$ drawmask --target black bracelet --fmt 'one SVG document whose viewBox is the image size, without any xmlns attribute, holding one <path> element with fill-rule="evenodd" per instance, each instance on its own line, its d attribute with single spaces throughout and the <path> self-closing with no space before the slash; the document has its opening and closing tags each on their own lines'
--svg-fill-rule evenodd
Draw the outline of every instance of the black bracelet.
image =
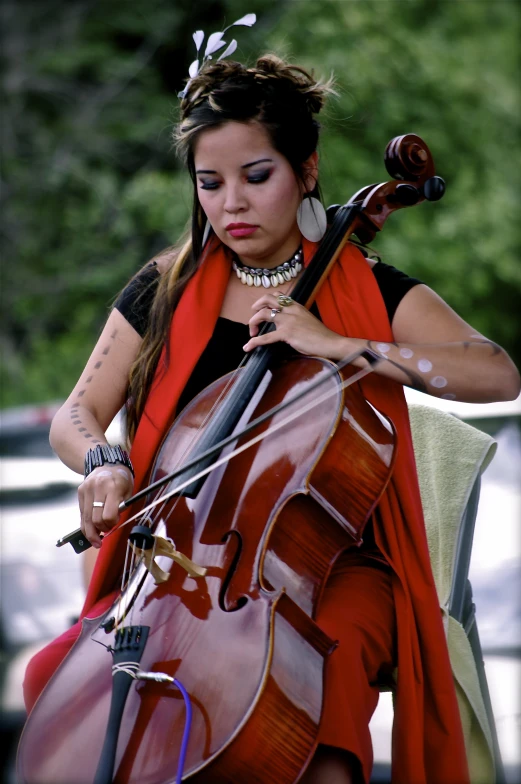
<svg viewBox="0 0 521 784">
<path fill-rule="evenodd" d="M 84 473 L 85 478 L 96 468 L 106 464 L 121 464 L 127 467 L 131 472 L 134 478 L 134 469 L 130 459 L 128 453 L 118 445 L 113 447 L 108 445 L 98 445 L 94 448 L 89 449 L 85 456 Z"/>
</svg>

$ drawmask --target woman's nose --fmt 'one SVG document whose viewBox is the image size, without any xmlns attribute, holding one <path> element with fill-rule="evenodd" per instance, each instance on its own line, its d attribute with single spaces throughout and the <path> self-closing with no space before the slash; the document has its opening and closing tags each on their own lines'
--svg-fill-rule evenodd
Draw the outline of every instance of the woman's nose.
<svg viewBox="0 0 521 784">
<path fill-rule="evenodd" d="M 247 205 L 246 199 L 243 190 L 239 184 L 235 185 L 229 185 L 226 190 L 226 195 L 224 204 L 224 208 L 228 213 L 233 214 L 246 209 Z"/>
</svg>

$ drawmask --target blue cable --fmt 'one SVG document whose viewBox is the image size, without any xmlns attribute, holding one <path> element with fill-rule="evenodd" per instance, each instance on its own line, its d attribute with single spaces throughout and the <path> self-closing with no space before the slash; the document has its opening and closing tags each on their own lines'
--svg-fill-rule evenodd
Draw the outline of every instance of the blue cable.
<svg viewBox="0 0 521 784">
<path fill-rule="evenodd" d="M 175 677 L 173 680 L 174 685 L 181 691 L 185 702 L 186 712 L 185 726 L 181 746 L 177 772 L 176 784 L 181 784 L 187 749 L 191 725 L 192 713 L 192 708 L 190 698 L 185 688 Z"/>
</svg>

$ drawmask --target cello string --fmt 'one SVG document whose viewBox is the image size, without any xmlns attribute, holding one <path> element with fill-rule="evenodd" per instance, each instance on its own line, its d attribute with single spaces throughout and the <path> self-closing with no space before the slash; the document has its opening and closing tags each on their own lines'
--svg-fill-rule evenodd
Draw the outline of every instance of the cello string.
<svg viewBox="0 0 521 784">
<path fill-rule="evenodd" d="M 238 366 L 232 373 L 230 377 L 207 413 L 199 425 L 190 438 L 183 451 L 178 457 L 176 467 L 178 468 L 182 466 L 185 460 L 196 447 L 203 434 L 203 429 L 216 413 L 218 408 L 227 394 L 233 392 L 232 388 L 238 377 L 238 373 L 246 363 L 248 356 L 246 353 Z M 148 519 L 145 524 L 151 528 L 156 525 L 166 507 L 169 498 L 166 498 L 158 510 L 155 510 L 154 516 L 148 515 Z M 171 505 L 166 515 L 162 518 L 165 523 L 170 519 L 180 501 L 180 496 Z M 154 500 L 159 498 L 163 487 L 157 489 Z M 168 488 L 173 480 L 167 484 Z M 145 509 L 142 514 L 146 514 Z"/>
<path fill-rule="evenodd" d="M 131 625 L 134 625 L 134 618 L 137 611 L 137 595 L 136 597 L 136 601 L 133 602 L 130 615 L 130 621 Z M 144 561 L 145 548 L 143 543 L 140 555 L 135 559 L 138 560 L 137 567 Z M 151 557 L 152 561 L 154 560 L 157 546 L 157 540 L 155 536 L 154 539 Z M 140 603 L 139 612 L 140 624 L 143 615 L 144 609 L 144 604 Z M 149 571 L 146 576 L 145 580 L 152 578 L 152 575 Z M 128 542 L 127 546 L 130 546 L 130 543 Z"/>
<path fill-rule="evenodd" d="M 268 419 L 294 403 L 299 399 L 304 397 L 357 358 L 364 355 L 369 364 L 365 369 L 355 374 L 341 384 L 340 390 L 344 389 L 360 380 L 382 362 L 385 357 L 363 349 L 351 354 L 335 366 L 328 376 L 324 377 L 299 393 L 289 400 L 279 404 L 259 417 L 248 425 L 239 433 L 233 433 L 191 461 L 181 469 L 177 470 L 177 475 L 191 469 L 201 461 L 221 451 L 226 446 L 244 435 Z M 171 483 L 176 475 L 175 471 L 164 480 L 159 480 L 154 484 L 140 491 L 119 506 L 119 512 L 123 511 L 129 506 L 159 488 L 163 488 L 166 482 Z M 150 504 L 123 523 L 115 527 L 105 534 L 104 538 L 118 531 L 126 524 L 134 521 L 161 503 L 161 499 L 156 498 Z M 81 534 L 81 529 L 78 529 L 58 542 L 58 546 L 74 536 Z M 206 475 L 214 469 L 211 464 L 202 474 L 192 478 L 189 482 Z M 169 497 L 180 491 L 180 487 L 169 493 Z M 228 456 L 229 460 L 236 453 L 232 453 Z M 266 435 L 270 434 L 267 430 Z"/>
<path fill-rule="evenodd" d="M 238 432 L 234 431 L 180 468 L 141 490 L 119 505 L 119 512 L 123 511 L 130 506 L 149 494 L 157 488 L 161 488 L 183 473 L 195 467 L 208 458 L 212 458 L 218 454 L 231 443 L 246 435 L 260 425 L 316 390 L 332 377 L 337 376 L 338 372 L 362 356 L 368 361 L 370 367 L 377 366 L 384 357 L 372 351 L 361 349 L 354 352 L 337 364 L 330 363 L 330 370 L 323 376 L 296 394 L 291 399 L 280 402 L 267 411 L 251 421 Z M 349 379 L 352 383 L 354 377 Z"/>
<path fill-rule="evenodd" d="M 280 429 L 327 400 L 331 397 L 355 383 L 373 371 L 375 367 L 383 361 L 384 357 L 375 357 L 375 362 L 371 365 L 358 371 L 333 389 L 323 394 L 318 398 L 311 401 L 279 422 L 272 425 L 264 432 L 254 437 L 241 446 L 236 448 L 228 454 L 220 458 L 214 463 L 183 482 L 165 495 L 171 497 L 216 469 L 244 451 Z M 112 529 L 106 536 L 121 529 L 138 518 L 143 512 L 151 510 L 164 501 L 164 497 L 154 501 L 116 528 Z M 297 396 L 291 400 L 288 405 L 296 401 Z M 235 438 L 239 438 L 241 434 L 237 434 Z"/>
<path fill-rule="evenodd" d="M 179 455 L 176 468 L 180 467 L 189 454 L 196 446 L 202 436 L 203 430 L 207 423 L 215 413 L 218 407 L 236 380 L 240 370 L 245 364 L 249 355 L 245 354 L 238 366 L 232 373 L 225 385 L 198 427 L 192 435 L 183 452 Z M 171 506 L 167 514 L 161 518 L 170 497 L 163 498 L 163 502 L 159 509 L 154 509 L 154 515 L 149 514 L 144 508 L 140 513 L 145 519 L 140 521 L 152 530 L 161 519 L 166 524 L 174 512 L 181 499 L 180 495 Z M 132 556 L 129 571 L 123 570 L 119 607 L 120 607 L 121 598 L 134 572 L 135 560 Z M 156 491 L 153 501 L 160 500 L 160 495 L 165 486 L 160 486 Z M 125 566 L 127 562 L 130 543 L 127 542 Z M 171 480 L 166 487 L 170 487 L 173 481 Z M 125 583 L 125 574 L 128 576 Z M 139 520 L 139 515 L 134 519 Z"/>
<path fill-rule="evenodd" d="M 124 523 L 123 525 L 134 521 L 138 521 L 141 516 L 147 516 L 149 524 L 148 527 L 152 528 L 158 517 L 161 522 L 166 523 L 175 510 L 181 500 L 182 494 L 177 497 L 168 514 L 162 520 L 160 515 L 171 497 L 187 486 L 201 477 L 210 473 L 215 469 L 243 451 L 258 441 L 263 440 L 264 438 L 295 419 L 331 396 L 364 377 L 367 373 L 372 372 L 375 365 L 382 361 L 382 358 L 377 358 L 375 362 L 352 376 L 343 383 L 340 388 L 336 387 L 324 396 L 312 401 L 306 406 L 288 417 L 277 426 L 273 426 L 258 437 L 248 442 L 237 450 L 235 450 L 229 455 L 213 464 L 206 469 L 177 487 L 172 489 L 172 485 L 175 481 L 175 477 L 168 482 L 163 496 L 158 497 L 161 491 L 165 489 L 165 485 L 158 486 L 155 498 L 143 509 Z M 303 395 L 308 394 L 317 386 L 324 383 L 325 379 L 321 379 L 319 382 L 314 384 L 304 392 L 294 396 L 286 405 L 289 406 L 297 402 Z M 133 575 L 135 560 L 135 551 L 132 547 L 132 557 L 130 569 L 130 575 Z M 353 356 L 358 356 L 361 352 L 355 352 L 355 355 L 350 355 L 344 362 L 352 361 Z M 125 588 L 122 581 L 120 602 Z M 150 512 L 153 509 L 156 513 L 153 518 Z M 131 544 L 127 541 L 127 554 Z M 131 612 L 131 616 L 133 619 L 134 608 L 134 603 Z M 156 539 L 154 536 L 154 551 L 155 553 Z M 335 366 L 334 374 L 339 370 Z M 240 433 L 236 435 L 236 439 L 240 437 Z M 161 506 L 158 512 L 156 506 Z M 116 531 L 123 527 L 119 525 Z M 127 580 L 127 586 L 130 579 L 130 576 Z M 343 367 L 342 362 L 339 367 Z M 271 414 L 276 415 L 276 411 Z M 154 553 L 151 557 L 153 561 Z M 236 371 L 233 376 L 236 377 Z M 188 451 L 185 449 L 184 454 Z M 245 356 L 241 364 L 246 358 Z M 215 409 L 215 405 L 211 408 Z"/>
<path fill-rule="evenodd" d="M 179 455 L 177 467 L 181 466 L 189 454 L 197 445 L 198 440 L 201 438 L 203 429 L 215 414 L 224 397 L 233 392 L 233 386 L 236 384 L 239 372 L 245 365 L 250 355 L 245 353 L 238 366 L 234 370 L 217 398 L 199 426 L 192 436 L 183 452 Z M 152 524 L 157 524 L 157 517 L 160 517 L 166 506 L 168 497 L 161 507 L 155 514 L 155 519 L 149 518 L 150 522 L 148 526 L 152 528 Z M 180 496 L 171 506 L 167 514 L 163 519 L 165 523 L 170 519 L 180 500 Z M 286 292 L 286 296 L 290 296 L 297 282 L 296 280 L 292 280 L 290 286 Z M 153 500 L 156 500 L 162 488 L 161 487 Z"/>
<path fill-rule="evenodd" d="M 129 574 L 128 566 L 130 551 L 130 545 L 128 541 L 127 542 L 125 553 L 125 560 L 122 574 L 121 583 L 120 593 L 118 599 L 116 611 L 116 628 L 118 628 L 119 620 L 122 616 L 121 605 L 123 594 L 126 590 L 129 582 L 128 574 Z"/>
<path fill-rule="evenodd" d="M 134 572 L 135 554 L 130 545 L 130 542 L 127 540 L 125 555 L 125 559 L 124 568 L 122 573 L 121 586 L 116 609 L 116 631 L 119 627 L 120 621 L 124 621 L 124 615 L 122 609 L 122 602 L 124 593 L 127 589 L 130 581 L 130 577 Z M 129 557 L 130 559 L 130 565 L 129 562 Z"/>
</svg>

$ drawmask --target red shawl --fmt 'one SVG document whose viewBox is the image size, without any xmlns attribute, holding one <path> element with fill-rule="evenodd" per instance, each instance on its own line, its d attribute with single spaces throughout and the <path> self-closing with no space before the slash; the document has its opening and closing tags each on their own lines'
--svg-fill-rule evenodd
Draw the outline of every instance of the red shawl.
<svg viewBox="0 0 521 784">
<path fill-rule="evenodd" d="M 373 374 L 361 381 L 365 396 L 376 408 L 391 418 L 398 433 L 396 462 L 392 480 L 380 504 L 382 527 L 375 530 L 376 541 L 394 570 L 393 587 L 398 629 L 398 682 L 393 738 L 393 780 L 401 784 L 465 784 L 469 779 L 461 725 L 441 616 L 429 558 L 406 403 L 401 385 Z M 223 247 L 214 243 L 187 287 L 173 316 L 170 335 L 171 362 L 167 363 L 164 350 L 130 455 L 136 471 L 136 488 L 144 485 L 156 451 L 173 416 L 177 402 L 198 360 L 214 330 L 230 274 L 230 261 Z M 337 334 L 381 341 L 392 341 L 393 337 L 385 306 L 375 278 L 361 253 L 348 244 L 316 298 L 322 321 Z M 85 616 L 95 602 L 114 588 L 122 566 L 127 530 L 111 536 L 102 545 L 83 610 Z M 304 240 L 305 264 L 309 263 L 317 246 Z"/>
</svg>

